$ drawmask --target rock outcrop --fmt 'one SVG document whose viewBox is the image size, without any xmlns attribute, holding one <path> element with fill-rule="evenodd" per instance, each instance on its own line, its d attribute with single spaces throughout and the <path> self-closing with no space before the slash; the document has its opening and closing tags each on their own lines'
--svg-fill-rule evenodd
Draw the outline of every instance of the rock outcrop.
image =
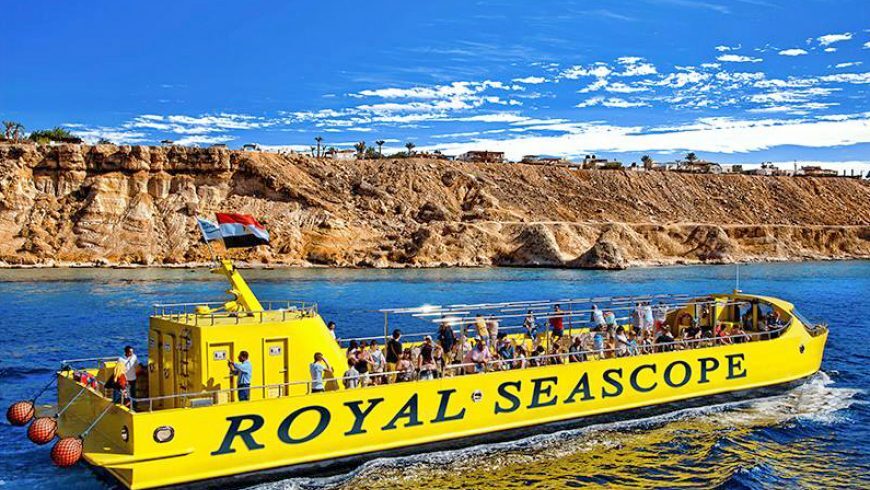
<svg viewBox="0 0 870 490">
<path fill-rule="evenodd" d="M 273 235 L 272 247 L 232 251 L 230 255 L 251 263 L 300 266 L 321 265 L 349 267 L 512 266 L 578 267 L 618 269 L 640 264 L 721 263 L 736 261 L 870 258 L 870 184 L 855 179 L 693 175 L 660 172 L 588 171 L 514 164 L 494 165 L 425 160 L 324 161 L 297 155 L 176 147 L 0 144 L 0 261 L 7 265 L 121 264 L 176 265 L 205 262 L 208 250 L 199 243 L 194 216 L 228 210 L 249 213 L 263 220 Z"/>
</svg>

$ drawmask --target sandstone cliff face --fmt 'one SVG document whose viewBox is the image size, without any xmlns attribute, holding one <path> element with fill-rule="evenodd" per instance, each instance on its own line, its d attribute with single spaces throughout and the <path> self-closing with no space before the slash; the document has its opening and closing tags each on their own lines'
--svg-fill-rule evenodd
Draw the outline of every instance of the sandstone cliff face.
<svg viewBox="0 0 870 490">
<path fill-rule="evenodd" d="M 494 265 L 623 268 L 633 264 L 651 264 L 870 257 L 870 184 L 840 178 L 786 178 L 591 171 L 521 165 L 470 164 L 421 160 L 387 160 L 348 162 L 321 161 L 306 157 L 212 149 L 69 145 L 55 147 L 5 144 L 0 145 L 0 261 L 10 265 L 115 264 L 182 264 L 207 260 L 207 249 L 199 243 L 194 217 L 221 211 L 247 212 L 263 220 L 273 235 L 272 247 L 234 251 L 229 255 L 255 263 L 376 267 Z"/>
</svg>

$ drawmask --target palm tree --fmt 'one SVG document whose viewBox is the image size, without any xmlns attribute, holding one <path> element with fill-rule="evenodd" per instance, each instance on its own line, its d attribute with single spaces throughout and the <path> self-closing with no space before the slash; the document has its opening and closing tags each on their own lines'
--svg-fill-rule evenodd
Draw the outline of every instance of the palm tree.
<svg viewBox="0 0 870 490">
<path fill-rule="evenodd" d="M 5 138 L 17 141 L 22 140 L 24 131 L 24 127 L 21 123 L 14 121 L 3 121 L 2 123 L 4 127 L 4 134 Z"/>
<path fill-rule="evenodd" d="M 375 142 L 378 147 L 378 154 L 379 158 L 383 158 L 382 151 L 382 145 L 386 142 L 383 140 L 378 140 Z"/>
<path fill-rule="evenodd" d="M 412 155 L 413 148 L 417 147 L 416 146 L 413 142 L 408 142 L 404 145 L 407 149 L 407 154 L 408 156 Z"/>
<path fill-rule="evenodd" d="M 362 158 L 366 148 L 366 142 L 361 140 L 355 144 L 354 143 L 354 148 L 355 148 L 357 152 L 358 158 Z"/>
<path fill-rule="evenodd" d="M 654 161 L 651 157 L 647 155 L 643 155 L 641 159 L 644 169 L 649 170 L 653 168 Z"/>
<path fill-rule="evenodd" d="M 323 142 L 323 137 L 321 136 L 317 136 L 315 139 L 315 140 L 317 144 L 317 155 L 315 156 L 320 157 L 321 155 L 321 151 L 320 151 L 322 140 Z"/>
<path fill-rule="evenodd" d="M 314 157 L 315 155 L 315 147 L 313 146 L 311 146 L 310 149 L 311 156 Z"/>
<path fill-rule="evenodd" d="M 685 158 L 689 163 L 694 162 L 698 159 L 695 153 L 693 152 L 688 152 L 690 153 L 687 153 Z"/>
</svg>

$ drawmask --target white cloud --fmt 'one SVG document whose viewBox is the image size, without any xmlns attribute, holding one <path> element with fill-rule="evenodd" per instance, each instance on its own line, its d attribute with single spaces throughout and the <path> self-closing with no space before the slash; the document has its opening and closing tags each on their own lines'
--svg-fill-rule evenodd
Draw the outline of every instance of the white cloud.
<svg viewBox="0 0 870 490">
<path fill-rule="evenodd" d="M 827 96 L 840 89 L 832 88 L 812 87 L 814 88 L 789 90 L 776 90 L 764 93 L 754 94 L 748 98 L 752 102 L 761 104 L 774 103 L 783 103 L 806 102 L 814 98 Z"/>
<path fill-rule="evenodd" d="M 792 145 L 806 147 L 824 147 L 870 143 L 870 114 L 861 117 L 842 121 L 792 120 L 732 120 L 723 118 L 701 122 L 693 128 L 676 128 L 666 131 L 655 128 L 596 125 L 574 126 L 574 132 L 552 136 L 524 136 L 506 140 L 478 139 L 461 143 L 454 143 L 440 148 L 449 153 L 459 153 L 471 149 L 485 147 L 495 151 L 505 151 L 509 158 L 517 159 L 523 155 L 539 153 L 543 147 L 550 153 L 565 155 L 580 155 L 592 152 L 646 152 L 650 151 L 677 152 L 689 150 L 698 152 L 737 153 L 751 152 L 779 146 Z"/>
<path fill-rule="evenodd" d="M 686 72 L 680 72 L 668 74 L 668 75 L 656 83 L 656 85 L 663 86 L 667 86 L 673 88 L 680 88 L 690 84 L 694 85 L 708 80 L 711 76 L 709 73 L 693 71 Z"/>
<path fill-rule="evenodd" d="M 134 144 L 143 143 L 148 140 L 145 133 L 140 131 L 131 131 L 122 129 L 101 127 L 91 128 L 81 125 L 68 125 L 67 126 L 73 128 L 71 132 L 89 144 L 93 144 L 97 142 L 101 139 L 105 139 L 117 144 Z"/>
<path fill-rule="evenodd" d="M 611 97 L 607 98 L 603 97 L 592 97 L 576 105 L 577 108 L 585 108 L 599 105 L 611 108 L 628 108 L 649 106 L 649 103 L 641 101 L 630 101 L 616 97 Z"/>
<path fill-rule="evenodd" d="M 824 49 L 824 52 L 832 53 L 837 51 L 837 48 L 833 47 L 829 47 Z"/>
<path fill-rule="evenodd" d="M 805 55 L 809 53 L 806 50 L 798 48 L 793 48 L 791 49 L 787 49 L 779 51 L 778 54 L 784 56 L 792 56 L 790 57 Z"/>
<path fill-rule="evenodd" d="M 738 46 L 731 47 L 724 45 L 719 45 L 714 48 L 716 51 L 723 52 L 738 50 L 743 46 L 740 45 L 736 45 Z"/>
<path fill-rule="evenodd" d="M 703 63 L 700 65 L 702 68 L 713 69 L 718 69 L 722 66 L 721 65 L 720 63 Z"/>
<path fill-rule="evenodd" d="M 526 84 L 539 84 L 543 83 L 547 81 L 547 79 L 543 77 L 531 76 L 521 78 L 516 78 L 511 81 Z"/>
<path fill-rule="evenodd" d="M 623 71 L 615 74 L 617 76 L 631 77 L 651 75 L 657 73 L 657 69 L 654 65 L 650 63 L 645 62 L 641 63 L 633 64 L 626 66 Z"/>
<path fill-rule="evenodd" d="M 233 140 L 236 138 L 229 136 L 189 136 L 175 140 L 175 144 L 184 146 L 193 145 L 206 144 L 225 143 Z"/>
<path fill-rule="evenodd" d="M 723 62 L 750 62 L 754 63 L 764 61 L 760 58 L 755 58 L 747 56 L 730 54 L 726 54 L 724 55 L 720 55 L 716 60 Z"/>
<path fill-rule="evenodd" d="M 619 93 L 632 93 L 648 91 L 650 90 L 648 87 L 642 86 L 627 85 L 618 81 L 613 83 L 609 83 L 605 88 L 606 92 Z"/>
<path fill-rule="evenodd" d="M 562 78 L 573 79 L 577 79 L 583 77 L 592 76 L 600 78 L 603 78 L 614 72 L 606 63 L 598 62 L 589 66 L 577 65 L 570 67 L 559 74 Z"/>
<path fill-rule="evenodd" d="M 870 49 L 870 41 L 863 43 L 863 49 Z"/>
<path fill-rule="evenodd" d="M 490 114 L 483 114 L 472 116 L 449 119 L 453 121 L 474 122 L 480 122 L 495 123 L 499 122 L 506 123 L 518 123 L 528 121 L 530 118 L 512 113 L 494 113 Z"/>
<path fill-rule="evenodd" d="M 866 84 L 870 83 L 870 72 L 866 72 L 862 73 L 841 73 L 822 76 L 817 78 L 821 81 L 826 82 L 860 84 Z"/>
<path fill-rule="evenodd" d="M 840 34 L 830 34 L 821 36 L 816 38 L 816 39 L 821 46 L 827 46 L 834 43 L 839 42 L 846 41 L 852 39 L 852 33 L 848 32 Z"/>
<path fill-rule="evenodd" d="M 597 91 L 602 89 L 606 87 L 609 83 L 606 79 L 599 78 L 592 83 L 586 87 L 578 91 L 580 93 L 587 93 Z"/>
<path fill-rule="evenodd" d="M 847 62 L 839 63 L 835 65 L 834 64 L 835 68 L 844 68 L 860 66 L 864 62 L 858 61 L 856 62 Z"/>
</svg>

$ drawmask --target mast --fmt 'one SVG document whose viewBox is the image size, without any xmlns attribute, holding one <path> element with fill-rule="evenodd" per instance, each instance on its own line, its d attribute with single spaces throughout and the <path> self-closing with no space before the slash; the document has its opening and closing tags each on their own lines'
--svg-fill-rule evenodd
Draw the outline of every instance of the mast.
<svg viewBox="0 0 870 490">
<path fill-rule="evenodd" d="M 226 293 L 233 295 L 234 299 L 229 300 L 225 304 L 226 311 L 244 311 L 249 312 L 262 311 L 263 309 L 260 303 L 241 275 L 229 259 L 220 258 L 218 261 L 218 267 L 211 269 L 212 273 L 224 275 L 230 283 L 231 287 Z"/>
</svg>

